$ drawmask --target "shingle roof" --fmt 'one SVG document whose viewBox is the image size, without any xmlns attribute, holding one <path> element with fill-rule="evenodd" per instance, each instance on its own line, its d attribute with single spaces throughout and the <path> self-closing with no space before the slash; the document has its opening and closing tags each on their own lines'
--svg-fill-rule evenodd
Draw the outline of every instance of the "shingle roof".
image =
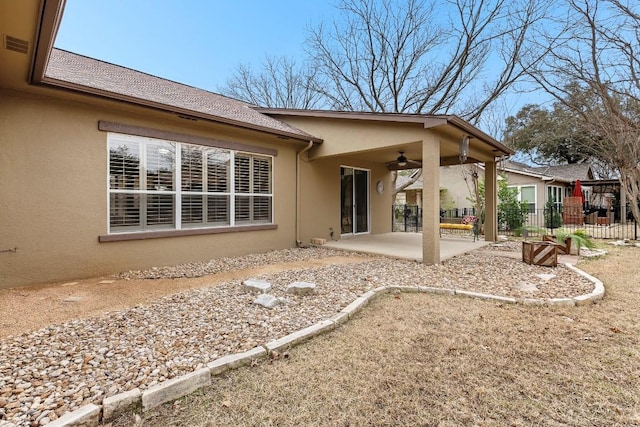
<svg viewBox="0 0 640 427">
<path fill-rule="evenodd" d="M 67 87 L 71 86 L 77 90 L 87 89 L 86 92 L 110 95 L 115 98 L 147 105 L 153 104 L 166 107 L 166 109 L 216 121 L 305 140 L 321 141 L 320 139 L 283 122 L 254 110 L 252 105 L 214 93 L 102 61 L 54 48 L 51 52 L 45 75 L 46 83 Z"/>
<path fill-rule="evenodd" d="M 536 170 L 536 168 L 530 166 L 524 163 L 518 162 L 511 160 L 504 160 L 501 165 L 504 168 L 510 169 L 515 171 L 519 171 L 531 174 L 540 175 L 546 175 L 542 171 Z"/>
<path fill-rule="evenodd" d="M 573 181 L 577 179 L 582 180 L 588 180 L 593 178 L 593 175 L 589 173 L 591 166 L 589 163 L 574 163 L 576 164 L 571 164 L 539 167 L 531 168 L 539 173 L 557 178 Z"/>
<path fill-rule="evenodd" d="M 523 163 L 507 160 L 503 164 L 504 167 L 513 171 L 517 171 L 552 178 L 558 180 L 570 182 L 577 179 L 582 180 L 588 180 L 593 178 L 593 174 L 591 172 L 591 167 L 590 163 L 581 163 L 560 165 L 544 166 L 537 166 L 533 167 Z"/>
</svg>

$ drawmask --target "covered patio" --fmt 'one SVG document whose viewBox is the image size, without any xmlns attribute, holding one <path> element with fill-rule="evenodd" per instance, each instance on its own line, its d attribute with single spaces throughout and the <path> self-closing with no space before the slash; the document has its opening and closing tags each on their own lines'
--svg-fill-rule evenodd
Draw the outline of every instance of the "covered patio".
<svg viewBox="0 0 640 427">
<path fill-rule="evenodd" d="M 446 258 L 455 244 L 440 244 L 440 167 L 468 163 L 484 165 L 484 234 L 487 241 L 497 241 L 497 161 L 514 152 L 469 123 L 454 115 L 431 115 L 392 113 L 377 113 L 276 109 L 259 109 L 263 112 L 322 139 L 323 143 L 313 144 L 299 152 L 299 206 L 297 242 L 309 241 L 314 238 L 323 238 L 329 241 L 343 240 L 345 248 L 355 244 L 367 246 L 369 251 L 377 247 L 383 250 L 393 248 L 405 258 L 416 259 L 426 264 L 435 264 Z M 392 229 L 391 207 L 393 203 L 392 184 L 392 171 L 421 169 L 423 181 L 422 204 L 422 233 L 411 237 L 396 237 L 391 240 L 412 239 L 410 244 L 381 243 Z M 464 247 L 471 242 L 460 242 Z"/>
<path fill-rule="evenodd" d="M 403 232 L 393 232 L 371 235 L 359 235 L 335 241 L 329 241 L 324 246 L 329 248 L 341 250 L 366 253 L 387 256 L 395 258 L 411 260 L 422 262 L 423 258 L 423 237 L 422 233 Z M 489 245 L 491 242 L 483 240 L 473 240 L 462 238 L 445 237 L 439 239 L 439 253 L 441 262 L 448 259 L 480 248 Z"/>
</svg>

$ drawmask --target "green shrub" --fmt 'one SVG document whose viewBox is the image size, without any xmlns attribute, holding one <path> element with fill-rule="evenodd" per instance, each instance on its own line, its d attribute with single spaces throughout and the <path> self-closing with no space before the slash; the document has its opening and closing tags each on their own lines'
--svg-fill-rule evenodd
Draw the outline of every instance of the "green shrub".
<svg viewBox="0 0 640 427">
<path fill-rule="evenodd" d="M 554 229 L 562 226 L 562 217 L 561 213 L 557 207 L 553 198 L 546 202 L 544 212 L 545 227 L 550 229 Z"/>
</svg>

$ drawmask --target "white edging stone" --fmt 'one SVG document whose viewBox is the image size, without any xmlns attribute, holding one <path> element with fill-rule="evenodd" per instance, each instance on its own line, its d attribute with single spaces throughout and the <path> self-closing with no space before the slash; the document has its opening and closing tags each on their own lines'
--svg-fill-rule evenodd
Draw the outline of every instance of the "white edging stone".
<svg viewBox="0 0 640 427">
<path fill-rule="evenodd" d="M 435 294 L 448 295 L 455 295 L 455 291 L 454 289 L 444 288 L 440 288 L 423 286 L 419 288 L 420 292 L 427 293 Z"/>
<path fill-rule="evenodd" d="M 50 427 L 94 427 L 99 425 L 100 419 L 101 407 L 94 404 L 88 404 L 72 412 L 67 413 L 46 425 Z"/>
<path fill-rule="evenodd" d="M 267 351 L 264 347 L 260 346 L 241 353 L 226 355 L 207 364 L 207 368 L 209 369 L 212 376 L 220 374 L 228 370 L 240 367 L 249 364 L 253 360 L 262 358 L 267 356 Z"/>
<path fill-rule="evenodd" d="M 378 292 L 373 291 L 375 290 L 370 290 L 362 295 L 361 297 L 363 297 L 369 300 L 378 294 L 376 293 Z"/>
<path fill-rule="evenodd" d="M 349 314 L 344 312 L 340 312 L 330 318 L 329 320 L 333 321 L 337 327 L 338 326 L 341 325 L 345 323 L 349 320 Z"/>
<path fill-rule="evenodd" d="M 524 305 L 535 306 L 544 306 L 545 304 L 545 300 L 541 299 L 527 298 L 517 299 L 517 303 Z"/>
<path fill-rule="evenodd" d="M 574 299 L 570 298 L 552 298 L 546 300 L 546 304 L 550 306 L 574 306 L 576 305 L 576 301 Z"/>
<path fill-rule="evenodd" d="M 391 291 L 395 290 L 403 292 L 412 293 L 416 293 L 420 292 L 420 291 L 419 287 L 415 286 L 402 286 L 392 285 L 387 288 Z"/>
<path fill-rule="evenodd" d="M 593 283 L 594 287 L 593 291 L 589 294 L 584 295 L 572 298 L 576 301 L 576 305 L 583 305 L 595 301 L 600 300 L 604 297 L 605 293 L 605 288 L 603 282 L 597 278 L 572 265 L 567 263 L 566 267 L 571 270 L 582 276 Z"/>
<path fill-rule="evenodd" d="M 455 295 L 460 295 L 480 299 L 489 300 L 507 303 L 515 304 L 519 301 L 517 299 L 510 297 L 506 297 L 490 294 L 469 291 L 461 290 L 455 290 Z"/>
<path fill-rule="evenodd" d="M 149 410 L 166 402 L 177 399 L 193 392 L 201 387 L 211 384 L 211 376 L 209 368 L 202 368 L 189 374 L 178 377 L 156 385 L 143 392 L 142 397 L 142 402 L 143 410 Z"/>
<path fill-rule="evenodd" d="M 287 348 L 305 340 L 320 334 L 328 330 L 334 329 L 335 323 L 330 320 L 325 320 L 293 333 L 279 339 L 274 340 L 266 344 L 265 347 L 269 353 Z"/>
<path fill-rule="evenodd" d="M 142 392 L 137 387 L 135 389 L 104 398 L 102 402 L 103 412 L 102 418 L 103 422 L 112 420 L 124 413 L 133 411 L 142 405 Z"/>
<path fill-rule="evenodd" d="M 367 292 L 355 300 L 344 308 L 340 313 L 347 313 L 350 319 L 351 318 L 364 307 L 368 304 L 369 300 L 379 292 L 377 292 L 372 290 Z M 392 286 L 386 289 L 391 291 Z"/>
<path fill-rule="evenodd" d="M 599 300 L 603 298 L 603 295 L 592 292 L 593 293 L 586 294 L 571 298 L 575 301 L 575 305 L 580 306 L 592 304 Z"/>
</svg>

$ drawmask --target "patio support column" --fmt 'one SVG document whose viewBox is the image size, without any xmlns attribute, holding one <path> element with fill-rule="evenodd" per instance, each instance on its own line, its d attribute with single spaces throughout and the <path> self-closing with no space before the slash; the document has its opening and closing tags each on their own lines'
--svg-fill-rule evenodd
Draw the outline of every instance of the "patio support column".
<svg viewBox="0 0 640 427">
<path fill-rule="evenodd" d="M 484 227 L 485 237 L 485 241 L 497 241 L 497 232 L 498 228 L 497 219 L 497 165 L 495 161 L 490 162 L 485 162 L 485 223 Z"/>
<path fill-rule="evenodd" d="M 422 195 L 422 222 L 423 226 L 422 237 L 422 245 L 423 263 L 431 265 L 440 263 L 440 239 L 439 235 L 440 201 L 439 179 L 440 175 L 440 142 L 432 136 L 428 136 L 423 140 L 422 147 L 423 188 Z"/>
</svg>

